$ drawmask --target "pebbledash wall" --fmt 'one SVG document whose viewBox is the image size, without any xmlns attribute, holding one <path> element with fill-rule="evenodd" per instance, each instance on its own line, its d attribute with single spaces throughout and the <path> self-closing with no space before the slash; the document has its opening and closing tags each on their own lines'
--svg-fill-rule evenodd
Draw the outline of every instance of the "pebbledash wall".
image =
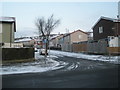
<svg viewBox="0 0 120 90">
<path fill-rule="evenodd" d="M 34 48 L 2 48 L 2 61 L 6 61 L 17 60 L 18 61 L 23 59 L 24 60 L 32 59 L 30 60 L 34 59 Z"/>
</svg>

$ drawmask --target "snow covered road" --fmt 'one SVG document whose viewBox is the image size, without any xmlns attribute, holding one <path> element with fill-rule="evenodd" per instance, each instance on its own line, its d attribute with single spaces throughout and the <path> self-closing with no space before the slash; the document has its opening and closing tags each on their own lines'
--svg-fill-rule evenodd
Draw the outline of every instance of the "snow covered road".
<svg viewBox="0 0 120 90">
<path fill-rule="evenodd" d="M 91 60 L 95 60 L 108 62 L 116 64 L 120 64 L 120 59 L 119 61 L 120 57 L 120 56 L 112 56 L 98 55 L 91 55 L 87 54 L 77 53 L 66 52 L 60 51 L 50 50 L 50 54 L 61 57 L 66 56 L 70 57 L 79 58 Z"/>
<path fill-rule="evenodd" d="M 112 63 L 117 64 L 119 63 L 120 65 L 120 61 L 118 61 L 118 58 L 120 58 L 120 56 L 114 56 L 108 57 L 110 56 L 96 55 L 90 55 L 78 53 L 63 52 L 61 51 L 50 50 L 48 57 L 47 56 L 46 61 L 44 57 L 44 56 L 39 55 L 39 53 L 37 52 L 35 52 L 35 57 L 36 61 L 23 63 L 11 64 L 2 66 L 2 68 L 0 68 L 0 75 L 11 74 L 27 73 L 34 73 L 43 72 L 55 70 L 61 69 L 65 68 L 64 71 L 68 70 L 77 69 L 78 67 L 83 68 L 80 66 L 82 66 L 80 61 L 81 59 L 86 60 L 85 62 L 87 62 L 87 59 L 90 60 L 103 61 Z M 87 69 L 93 68 L 97 66 L 93 65 L 89 65 L 88 63 L 88 66 L 84 66 L 84 70 Z M 73 62 L 69 61 L 63 60 L 66 56 L 69 57 L 70 57 L 75 60 L 72 61 Z M 100 66 L 101 63 L 95 64 L 99 66 Z M 63 58 L 63 59 L 60 60 L 59 58 Z M 76 58 L 78 60 L 76 61 Z"/>
</svg>

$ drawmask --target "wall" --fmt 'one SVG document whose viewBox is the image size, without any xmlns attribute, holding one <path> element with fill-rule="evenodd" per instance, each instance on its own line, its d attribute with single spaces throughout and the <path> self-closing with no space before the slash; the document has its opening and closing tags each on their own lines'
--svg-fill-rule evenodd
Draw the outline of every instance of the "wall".
<svg viewBox="0 0 120 90">
<path fill-rule="evenodd" d="M 88 39 L 88 35 L 80 31 L 75 31 L 77 32 L 73 32 L 71 35 L 71 44 L 74 42 L 78 42 L 87 41 Z"/>
<path fill-rule="evenodd" d="M 50 47 L 56 47 L 56 38 L 53 39 L 49 41 L 51 42 L 49 42 L 50 44 L 49 43 Z"/>
<path fill-rule="evenodd" d="M 28 59 L 34 58 L 34 48 L 2 48 L 2 59 L 3 61 L 8 60 L 15 60 Z"/>
<path fill-rule="evenodd" d="M 14 24 L 16 23 L 12 23 L 12 28 L 11 39 L 13 43 L 14 41 L 14 35 L 15 37 L 14 32 L 15 29 Z"/>
<path fill-rule="evenodd" d="M 0 22 L 0 43 L 2 43 L 2 24 Z"/>
<path fill-rule="evenodd" d="M 11 34 L 10 36 L 11 24 L 7 23 L 2 23 L 2 41 L 6 43 L 10 43 L 11 39 L 10 41 Z"/>
<path fill-rule="evenodd" d="M 0 33 L 0 43 L 2 43 L 2 33 Z"/>
<path fill-rule="evenodd" d="M 63 51 L 71 51 L 71 45 L 70 38 L 71 38 L 69 34 L 63 37 L 62 50 Z"/>
<path fill-rule="evenodd" d="M 14 33 L 12 29 L 12 23 L 2 23 L 2 42 L 8 43 L 13 42 L 14 42 L 14 34 L 12 33 Z"/>
<path fill-rule="evenodd" d="M 93 29 L 93 38 L 94 40 L 98 40 L 103 39 L 108 37 L 106 36 L 114 36 L 115 34 L 114 30 L 112 29 L 115 28 L 115 25 L 112 21 L 101 19 L 96 25 Z M 99 27 L 103 26 L 101 27 L 103 27 L 103 33 L 99 33 Z"/>
<path fill-rule="evenodd" d="M 120 35 L 119 37 L 109 36 L 109 40 L 108 44 L 109 42 L 109 47 L 120 47 Z"/>
</svg>

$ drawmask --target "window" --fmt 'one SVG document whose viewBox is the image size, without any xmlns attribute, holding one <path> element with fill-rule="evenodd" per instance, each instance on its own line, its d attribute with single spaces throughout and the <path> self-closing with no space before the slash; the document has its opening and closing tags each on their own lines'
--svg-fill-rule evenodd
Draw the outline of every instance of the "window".
<svg viewBox="0 0 120 90">
<path fill-rule="evenodd" d="M 99 27 L 99 33 L 103 33 L 103 27 L 101 27 L 103 26 Z"/>
<path fill-rule="evenodd" d="M 77 37 L 80 39 L 83 37 L 80 35 Z"/>
</svg>

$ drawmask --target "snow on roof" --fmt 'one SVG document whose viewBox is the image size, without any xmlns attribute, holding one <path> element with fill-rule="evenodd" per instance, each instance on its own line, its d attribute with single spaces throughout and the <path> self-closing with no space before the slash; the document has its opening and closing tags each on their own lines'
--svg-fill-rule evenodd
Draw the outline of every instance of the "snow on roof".
<svg viewBox="0 0 120 90">
<path fill-rule="evenodd" d="M 0 22 L 4 23 L 2 22 L 6 23 L 10 22 L 8 23 L 14 23 L 14 32 L 16 32 L 16 22 L 15 17 L 0 17 Z"/>
<path fill-rule="evenodd" d="M 98 22 L 102 19 L 108 20 L 114 22 L 120 22 L 120 19 L 117 19 L 106 17 L 101 16 L 98 20 L 94 25 L 92 28 L 94 28 Z"/>
<path fill-rule="evenodd" d="M 15 42 L 25 42 L 33 40 L 30 38 L 22 38 L 24 39 L 15 40 Z"/>
<path fill-rule="evenodd" d="M 89 33 L 83 31 L 79 29 L 80 30 L 77 30 L 69 34 L 72 34 L 76 32 L 81 32 L 87 34 Z"/>
<path fill-rule="evenodd" d="M 15 17 L 0 17 L 0 21 L 3 22 L 15 22 Z"/>
<path fill-rule="evenodd" d="M 55 35 L 51 37 L 50 38 L 50 39 L 54 39 L 60 35 L 58 34 L 56 35 Z"/>
</svg>

